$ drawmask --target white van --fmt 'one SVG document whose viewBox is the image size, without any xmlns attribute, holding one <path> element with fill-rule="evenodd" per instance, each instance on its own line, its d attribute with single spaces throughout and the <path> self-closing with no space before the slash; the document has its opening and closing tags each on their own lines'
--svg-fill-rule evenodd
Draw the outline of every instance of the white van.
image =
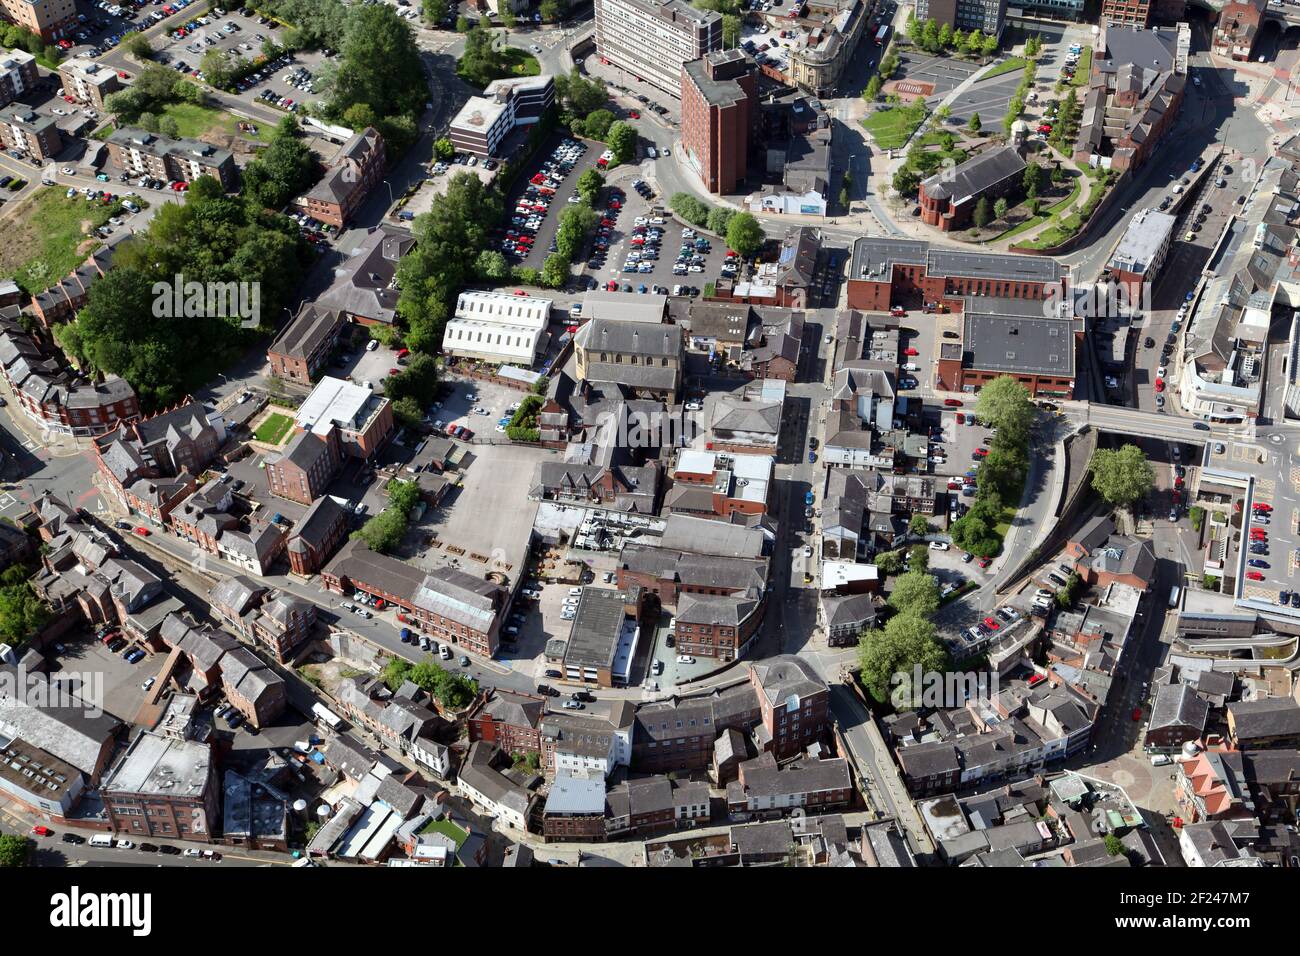
<svg viewBox="0 0 1300 956">
<path fill-rule="evenodd" d="M 108 834 L 96 834 L 90 838 L 89 845 L 99 847 L 111 848 L 113 845 L 113 837 Z"/>
<path fill-rule="evenodd" d="M 1164 754 L 1151 755 L 1150 762 L 1152 766 L 1165 766 L 1170 764 L 1173 762 L 1171 756 Z"/>
<path fill-rule="evenodd" d="M 1176 585 L 1171 589 L 1168 601 L 1168 608 L 1178 608 L 1181 594 L 1181 588 Z"/>
</svg>

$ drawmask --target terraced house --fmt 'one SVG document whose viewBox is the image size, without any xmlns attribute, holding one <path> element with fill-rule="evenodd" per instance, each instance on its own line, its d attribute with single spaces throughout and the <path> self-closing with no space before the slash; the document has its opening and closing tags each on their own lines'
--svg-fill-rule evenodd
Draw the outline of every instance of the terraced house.
<svg viewBox="0 0 1300 956">
<path fill-rule="evenodd" d="M 341 228 L 347 223 L 370 191 L 382 178 L 386 163 L 384 138 L 375 129 L 367 127 L 347 141 L 323 177 L 300 201 L 305 212 L 314 219 Z"/>
</svg>

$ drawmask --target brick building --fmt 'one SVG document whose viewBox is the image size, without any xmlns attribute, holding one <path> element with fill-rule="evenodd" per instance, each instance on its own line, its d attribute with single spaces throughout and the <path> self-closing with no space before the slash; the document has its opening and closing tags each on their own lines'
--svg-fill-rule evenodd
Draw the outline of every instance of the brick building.
<svg viewBox="0 0 1300 956">
<path fill-rule="evenodd" d="M 512 756 L 534 752 L 541 754 L 542 748 L 540 726 L 545 710 L 545 697 L 502 690 L 490 690 L 468 716 L 466 723 L 470 742 L 484 741 L 493 744 Z"/>
<path fill-rule="evenodd" d="M 39 36 L 48 43 L 65 37 L 72 33 L 78 24 L 76 0 L 0 0 L 0 18 L 23 27 Z"/>
<path fill-rule="evenodd" d="M 918 190 L 922 222 L 946 232 L 963 228 L 971 222 L 976 206 L 981 199 L 987 199 L 990 205 L 998 198 L 1005 197 L 1020 189 L 1026 164 L 1018 146 L 995 146 L 951 169 L 946 169 L 922 181 Z"/>
<path fill-rule="evenodd" d="M 12 103 L 0 110 L 0 140 L 7 149 L 27 152 L 35 160 L 44 161 L 56 156 L 62 151 L 64 144 L 54 116 L 41 114 L 20 103 Z"/>
<path fill-rule="evenodd" d="M 941 327 L 948 330 L 957 329 L 959 338 L 940 338 L 935 382 L 939 390 L 975 392 L 994 378 L 1009 376 L 1023 384 L 1033 396 L 1073 397 L 1076 369 L 1076 353 L 1082 333 L 1079 321 L 1068 317 L 1049 317 L 1046 313 L 1052 303 L 1031 300 L 970 296 L 965 298 L 960 312 L 936 317 Z"/>
<path fill-rule="evenodd" d="M 115 833 L 138 839 L 158 838 L 207 843 L 213 842 L 213 829 L 218 819 L 219 788 L 211 749 L 208 744 L 144 731 L 139 734 L 103 781 L 100 792 L 110 826 Z"/>
<path fill-rule="evenodd" d="M 682 144 L 688 160 L 709 192 L 724 194 L 736 192 L 739 184 L 746 178 L 751 137 L 758 122 L 757 65 L 739 49 L 712 51 L 700 59 L 683 64 L 681 79 L 681 110 Z"/>
<path fill-rule="evenodd" d="M 325 495 L 317 499 L 295 523 L 287 542 L 287 553 L 291 568 L 295 574 L 308 575 L 316 573 L 329 559 L 347 537 L 350 525 L 351 511 L 342 503 L 332 496 Z"/>
<path fill-rule="evenodd" d="M 330 429 L 323 437 L 308 431 L 298 432 L 282 453 L 269 454 L 263 460 L 271 494 L 309 506 L 324 493 L 324 489 L 332 479 L 341 459 L 337 447 L 336 430 Z"/>
<path fill-rule="evenodd" d="M 848 279 L 848 308 L 869 311 L 888 311 L 891 305 L 902 305 L 909 308 L 969 296 L 984 296 L 1040 300 L 1059 290 L 1068 269 L 1052 258 L 933 248 L 928 241 L 863 237 L 854 242 Z"/>
<path fill-rule="evenodd" d="M 343 147 L 320 181 L 303 197 L 302 204 L 306 213 L 317 220 L 341 228 L 347 223 L 370 191 L 383 177 L 386 164 L 386 152 L 383 138 L 375 129 L 368 127 L 352 136 Z"/>
<path fill-rule="evenodd" d="M 87 57 L 78 56 L 59 64 L 58 76 L 66 94 L 101 111 L 105 111 L 105 98 L 122 88 L 122 83 L 114 70 Z"/>
<path fill-rule="evenodd" d="M 281 332 L 268 349 L 267 355 L 273 375 L 291 382 L 305 385 L 312 381 L 326 364 L 344 326 L 342 315 L 335 310 L 318 308 L 314 303 L 304 302 L 299 312 Z"/>
<path fill-rule="evenodd" d="M 199 140 L 187 139 L 173 139 L 138 128 L 124 127 L 116 130 L 108 137 L 107 142 L 111 163 L 131 175 L 152 177 L 170 181 L 191 182 L 203 176 L 208 176 L 218 181 L 227 192 L 236 188 L 238 172 L 233 155 L 230 151 Z"/>
<path fill-rule="evenodd" d="M 1212 45 L 1214 53 L 1238 61 L 1249 61 L 1252 57 L 1255 43 L 1258 39 L 1267 0 L 1234 0 L 1224 5 L 1219 12 L 1218 19 L 1213 32 Z"/>
<path fill-rule="evenodd" d="M 346 595 L 361 590 L 395 604 L 414 619 L 416 626 L 442 640 L 458 643 L 486 657 L 494 656 L 499 644 L 499 616 L 505 602 L 506 591 L 501 585 L 452 568 L 443 567 L 427 572 L 399 560 L 372 552 L 360 541 L 352 539 L 346 542 L 335 557 L 321 571 L 322 584 L 329 590 Z"/>
<path fill-rule="evenodd" d="M 0 54 L 0 106 L 6 105 L 30 92 L 39 79 L 35 57 L 23 50 L 12 49 Z"/>
</svg>

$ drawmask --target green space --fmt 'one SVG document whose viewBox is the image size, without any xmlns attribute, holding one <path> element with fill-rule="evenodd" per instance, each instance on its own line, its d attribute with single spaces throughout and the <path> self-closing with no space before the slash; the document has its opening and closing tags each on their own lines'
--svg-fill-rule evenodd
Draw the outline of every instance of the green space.
<svg viewBox="0 0 1300 956">
<path fill-rule="evenodd" d="M 897 149 L 903 147 L 924 119 L 925 115 L 923 110 L 910 110 L 900 105 L 890 108 L 880 110 L 863 120 L 863 125 L 872 136 L 880 149 Z"/>
<path fill-rule="evenodd" d="M 535 56 L 523 50 L 513 47 L 508 47 L 502 51 L 502 63 L 509 76 L 520 77 L 540 76 L 540 65 Z"/>
<path fill-rule="evenodd" d="M 279 413 L 271 413 L 255 431 L 255 439 L 273 445 L 278 445 L 293 425 L 293 419 L 286 415 Z"/>
<path fill-rule="evenodd" d="M 237 131 L 238 118 L 224 111 L 208 106 L 185 102 L 167 103 L 160 116 L 172 118 L 176 123 L 176 128 L 180 137 L 197 139 L 210 132 L 233 134 Z"/>
<path fill-rule="evenodd" d="M 1084 47 L 1080 55 L 1072 85 L 1078 87 L 1083 87 L 1087 85 L 1090 72 L 1092 53 L 1092 47 Z"/>
<path fill-rule="evenodd" d="M 453 841 L 458 850 L 468 838 L 468 833 L 464 830 L 445 818 L 440 818 L 429 822 L 420 830 L 422 834 L 438 833 Z"/>
<path fill-rule="evenodd" d="M 47 189 L 38 193 L 21 213 L 20 225 L 10 230 L 9 253 L 0 259 L 4 264 L 3 272 L 12 275 L 22 289 L 31 294 L 43 291 L 75 269 L 101 242 L 86 238 L 88 234 L 122 211 L 118 201 L 108 205 L 90 202 L 80 195 L 69 199 L 60 189 Z"/>
<path fill-rule="evenodd" d="M 1003 62 L 992 67 L 985 72 L 979 75 L 979 80 L 986 80 L 1019 70 L 1023 70 L 1028 61 L 1022 57 L 1010 57 Z"/>
</svg>

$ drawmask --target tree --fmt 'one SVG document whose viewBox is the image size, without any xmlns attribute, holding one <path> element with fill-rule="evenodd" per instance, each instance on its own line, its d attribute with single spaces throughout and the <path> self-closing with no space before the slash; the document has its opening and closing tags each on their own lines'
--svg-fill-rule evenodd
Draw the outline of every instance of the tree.
<svg viewBox="0 0 1300 956">
<path fill-rule="evenodd" d="M 733 215 L 727 225 L 726 236 L 728 247 L 736 252 L 743 258 L 750 258 L 762 247 L 765 237 L 762 227 L 752 214 L 744 212 Z"/>
<path fill-rule="evenodd" d="M 917 513 L 912 516 L 909 522 L 909 532 L 914 535 L 923 536 L 929 533 L 931 529 L 929 522 L 924 514 Z"/>
<path fill-rule="evenodd" d="M 446 19 L 450 11 L 448 0 L 423 0 L 421 8 L 424 19 L 432 25 L 439 25 Z"/>
<path fill-rule="evenodd" d="M 931 621 L 913 614 L 904 613 L 893 616 L 882 629 L 874 629 L 863 635 L 859 645 L 860 681 L 876 700 L 883 702 L 889 698 L 891 688 L 898 686 L 900 681 L 909 681 L 918 665 L 922 673 L 943 672 L 947 662 L 947 655 L 935 636 L 935 626 Z"/>
<path fill-rule="evenodd" d="M 589 205 L 593 205 L 604 183 L 604 178 L 600 172 L 593 168 L 585 171 L 579 176 L 575 188 L 581 198 Z"/>
<path fill-rule="evenodd" d="M 949 531 L 955 546 L 980 557 L 993 557 L 1001 550 L 1001 543 L 992 526 L 983 518 L 972 511 L 964 515 L 951 525 Z"/>
<path fill-rule="evenodd" d="M 1092 486 L 1107 503 L 1117 507 L 1130 508 L 1149 493 L 1154 483 L 1154 473 L 1145 453 L 1136 444 L 1125 444 L 1119 449 L 1099 449 L 1094 453 L 1089 469 L 1092 476 Z"/>
<path fill-rule="evenodd" d="M 966 36 L 965 49 L 968 54 L 975 55 L 979 54 L 983 46 L 984 38 L 982 32 L 978 29 L 974 29 Z"/>
<path fill-rule="evenodd" d="M 875 556 L 875 563 L 879 573 L 883 576 L 894 576 L 901 572 L 903 564 L 903 555 L 901 550 L 881 552 Z"/>
<path fill-rule="evenodd" d="M 541 274 L 542 284 L 547 287 L 557 289 L 563 287 L 569 276 L 570 260 L 556 252 L 548 256 L 543 265 Z"/>
<path fill-rule="evenodd" d="M 244 169 L 243 184 L 245 193 L 266 208 L 279 210 L 294 197 L 310 187 L 317 179 L 317 158 L 305 141 L 300 138 L 300 130 L 294 116 L 287 116 L 279 123 L 271 136 L 267 147 Z"/>
<path fill-rule="evenodd" d="M 986 196 L 981 196 L 976 205 L 973 216 L 974 225 L 978 228 L 985 228 L 991 220 L 990 205 Z"/>
<path fill-rule="evenodd" d="M 33 569 L 16 563 L 0 575 L 0 638 L 12 647 L 19 647 L 48 622 L 50 615 L 48 607 L 37 597 L 28 580 Z"/>
<path fill-rule="evenodd" d="M 494 250 L 483 250 L 479 255 L 476 261 L 475 271 L 479 277 L 491 282 L 504 282 L 508 280 L 510 275 L 509 266 L 503 254 Z"/>
<path fill-rule="evenodd" d="M 458 33 L 468 33 L 471 29 L 469 18 L 463 15 L 458 15 L 455 22 L 455 28 Z"/>
<path fill-rule="evenodd" d="M 1022 181 L 1022 186 L 1026 194 L 1029 195 L 1031 190 L 1036 196 L 1041 185 L 1041 180 L 1042 168 L 1036 162 L 1029 162 L 1026 166 Z"/>
<path fill-rule="evenodd" d="M 893 189 L 902 196 L 914 195 L 920 186 L 920 175 L 916 170 L 906 166 L 902 166 L 895 173 L 892 180 Z"/>
<path fill-rule="evenodd" d="M 974 134 L 978 134 L 982 127 L 982 122 L 979 113 L 975 112 L 971 116 L 968 122 L 967 127 L 970 132 Z"/>
<path fill-rule="evenodd" d="M 864 92 L 864 97 L 869 103 L 878 100 L 883 86 L 883 82 L 878 74 L 870 76 Z"/>
<path fill-rule="evenodd" d="M 584 133 L 589 138 L 603 141 L 608 137 L 610 129 L 615 121 L 615 116 L 610 110 L 601 108 L 590 112 L 583 123 Z"/>
<path fill-rule="evenodd" d="M 19 868 L 27 866 L 30 857 L 35 848 L 35 842 L 26 836 L 7 834 L 0 834 L 0 868 Z"/>
<path fill-rule="evenodd" d="M 978 419 L 999 431 L 999 438 L 1010 444 L 1017 444 L 1024 441 L 1037 413 L 1027 388 L 1011 376 L 999 376 L 982 387 L 975 402 Z"/>
<path fill-rule="evenodd" d="M 997 52 L 999 45 L 998 37 L 991 35 L 986 37 L 982 41 L 980 51 L 981 55 L 985 58 L 989 58 Z"/>
<path fill-rule="evenodd" d="M 1003 197 L 999 197 L 994 204 L 994 218 L 1000 220 L 1005 219 L 1009 208 L 1007 200 Z"/>
<path fill-rule="evenodd" d="M 538 11 L 541 16 L 543 21 L 549 23 L 557 22 L 561 18 L 562 10 L 558 0 L 542 0 L 538 7 Z"/>
<path fill-rule="evenodd" d="M 449 138 L 444 136 L 437 139 L 434 144 L 433 151 L 436 158 L 444 161 L 448 161 L 454 158 L 455 152 L 455 146 Z"/>
<path fill-rule="evenodd" d="M 635 159 L 638 140 L 636 128 L 623 121 L 617 121 L 609 127 L 606 142 L 614 154 L 615 163 L 624 164 L 629 163 Z"/>
<path fill-rule="evenodd" d="M 917 18 L 914 12 L 908 14 L 905 29 L 905 34 L 911 42 L 919 46 L 921 42 L 925 24 Z"/>
<path fill-rule="evenodd" d="M 947 49 L 951 47 L 953 42 L 953 29 L 951 25 L 945 22 L 940 28 L 938 32 L 938 44 L 941 49 Z"/>
<path fill-rule="evenodd" d="M 1113 833 L 1107 833 L 1104 838 L 1104 845 L 1109 856 L 1119 856 L 1126 854 L 1126 848 L 1121 838 Z"/>
<path fill-rule="evenodd" d="M 923 28 L 920 46 L 928 52 L 937 52 L 939 48 L 939 34 L 937 22 L 933 19 L 928 19 Z"/>
<path fill-rule="evenodd" d="M 895 578 L 888 602 L 898 613 L 908 613 L 923 617 L 929 617 L 939 608 L 939 586 L 934 576 L 922 570 L 914 569 Z"/>
<path fill-rule="evenodd" d="M 499 3 L 497 11 L 501 26 L 507 30 L 513 29 L 517 24 L 518 20 L 513 10 L 508 2 L 504 3 Z"/>
<path fill-rule="evenodd" d="M 457 74 L 467 81 L 481 87 L 503 76 L 506 71 L 504 57 L 494 44 L 494 32 L 481 20 L 478 25 L 466 35 L 465 48 L 457 65 Z"/>
<path fill-rule="evenodd" d="M 136 31 L 129 31 L 122 39 L 121 44 L 128 54 L 140 60 L 146 60 L 152 55 L 153 51 L 152 45 L 148 38 Z"/>
<path fill-rule="evenodd" d="M 722 41 L 725 49 L 735 48 L 739 42 L 742 22 L 740 17 L 733 14 L 723 14 L 722 19 Z"/>
<path fill-rule="evenodd" d="M 706 226 L 710 210 L 707 205 L 689 193 L 681 192 L 674 194 L 669 201 L 669 208 L 675 213 L 693 226 L 702 228 Z"/>
<path fill-rule="evenodd" d="M 711 232 L 720 236 L 725 236 L 730 222 L 736 214 L 734 210 L 723 207 L 715 207 L 709 210 L 705 227 Z"/>
</svg>

